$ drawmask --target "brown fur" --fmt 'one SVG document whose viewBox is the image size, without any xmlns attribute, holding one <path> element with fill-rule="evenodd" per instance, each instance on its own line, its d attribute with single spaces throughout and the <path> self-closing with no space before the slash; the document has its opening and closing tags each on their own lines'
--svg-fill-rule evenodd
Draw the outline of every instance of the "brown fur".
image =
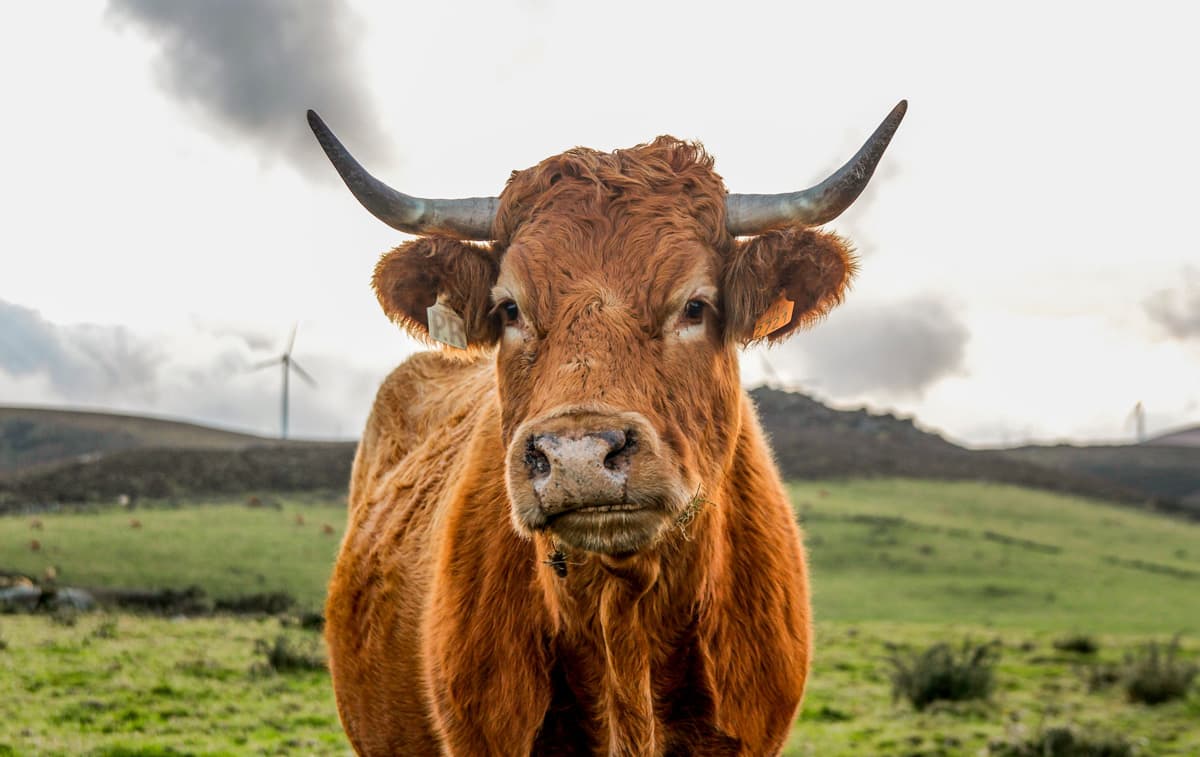
<svg viewBox="0 0 1200 757">
<path fill-rule="evenodd" d="M 799 532 L 749 399 L 739 387 L 736 345 L 752 341 L 757 318 L 782 295 L 796 302 L 792 320 L 764 337 L 776 341 L 818 318 L 839 302 L 855 266 L 846 245 L 835 236 L 797 227 L 737 241 L 724 231 L 724 186 L 701 147 L 664 137 L 650 144 L 608 154 L 578 148 L 514 175 L 503 193 L 491 248 L 440 238 L 418 239 L 386 255 L 376 269 L 375 286 L 385 313 L 425 338 L 424 308 L 440 298 L 464 315 L 471 350 L 465 355 L 419 353 L 398 368 L 382 385 L 358 451 L 352 477 L 348 526 L 330 587 L 326 631 L 340 717 L 360 754 L 452 754 L 765 755 L 780 750 L 803 693 L 811 652 L 807 577 Z M 511 516 L 521 477 L 505 459 L 529 423 L 565 407 L 637 411 L 654 430 L 662 478 L 689 487 L 672 526 L 645 549 L 624 555 L 564 549 L 565 577 L 548 563 L 561 547 L 549 533 L 518 530 Z M 717 293 L 699 326 L 691 329 L 678 315 L 694 291 Z M 505 328 L 492 288 L 516 290 L 522 320 Z"/>
</svg>

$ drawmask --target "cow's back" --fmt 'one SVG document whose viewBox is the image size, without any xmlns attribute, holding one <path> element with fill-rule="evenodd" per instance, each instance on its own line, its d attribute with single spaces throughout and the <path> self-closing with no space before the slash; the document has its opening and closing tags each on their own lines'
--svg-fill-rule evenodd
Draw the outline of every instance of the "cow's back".
<svg viewBox="0 0 1200 757">
<path fill-rule="evenodd" d="M 410 753 L 437 753 L 438 745 L 429 725 L 419 658 L 421 621 L 427 600 L 433 549 L 450 487 L 459 479 L 465 450 L 481 413 L 487 413 L 494 402 L 491 361 L 461 362 L 430 352 L 416 354 L 389 375 L 381 386 L 356 455 L 350 489 L 348 526 L 330 585 L 326 611 L 326 635 L 339 712 L 348 734 L 361 754 L 395 754 L 402 743 Z"/>
</svg>

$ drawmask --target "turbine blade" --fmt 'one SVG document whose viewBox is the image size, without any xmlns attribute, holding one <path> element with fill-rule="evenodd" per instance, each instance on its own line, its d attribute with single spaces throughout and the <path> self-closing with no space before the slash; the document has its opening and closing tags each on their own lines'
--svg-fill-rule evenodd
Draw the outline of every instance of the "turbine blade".
<svg viewBox="0 0 1200 757">
<path fill-rule="evenodd" d="M 315 388 L 317 387 L 317 383 L 293 358 L 290 362 L 290 367 L 297 372 L 297 374 Z"/>
<path fill-rule="evenodd" d="M 298 327 L 298 322 L 294 322 L 287 345 L 284 351 L 284 355 L 290 355 L 294 344 Z"/>
<path fill-rule="evenodd" d="M 250 366 L 246 371 L 250 372 L 277 365 L 282 361 L 282 358 L 272 358 L 272 359 L 261 361 Z"/>
</svg>

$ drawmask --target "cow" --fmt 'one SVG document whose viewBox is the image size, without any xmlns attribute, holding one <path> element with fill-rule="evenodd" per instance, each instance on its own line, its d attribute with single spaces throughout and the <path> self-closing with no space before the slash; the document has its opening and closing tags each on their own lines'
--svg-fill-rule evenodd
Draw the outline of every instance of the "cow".
<svg viewBox="0 0 1200 757">
<path fill-rule="evenodd" d="M 666 137 L 611 153 L 576 147 L 512 175 L 499 197 L 433 200 L 400 193 L 367 173 L 312 110 L 308 123 L 354 197 L 381 221 L 416 237 L 381 256 L 372 283 L 384 313 L 417 339 L 446 346 L 411 356 L 381 383 L 356 454 L 350 481 L 348 523 L 329 585 L 325 631 L 338 714 L 355 751 L 364 755 L 769 755 L 782 749 L 801 701 L 813 651 L 809 591 L 801 534 L 752 404 L 739 379 L 738 348 L 755 342 L 778 343 L 818 320 L 842 300 L 857 264 L 847 240 L 817 228 L 840 214 L 863 190 L 907 109 L 901 101 L 850 161 L 814 188 L 780 195 L 730 195 L 701 144 Z"/>
</svg>

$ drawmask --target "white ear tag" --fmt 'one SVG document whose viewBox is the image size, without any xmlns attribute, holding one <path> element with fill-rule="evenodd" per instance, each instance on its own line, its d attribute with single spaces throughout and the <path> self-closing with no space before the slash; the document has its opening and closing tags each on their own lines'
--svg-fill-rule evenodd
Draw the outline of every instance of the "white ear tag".
<svg viewBox="0 0 1200 757">
<path fill-rule="evenodd" d="M 434 340 L 461 349 L 467 349 L 464 320 L 451 308 L 441 302 L 427 308 L 428 335 Z"/>
</svg>

